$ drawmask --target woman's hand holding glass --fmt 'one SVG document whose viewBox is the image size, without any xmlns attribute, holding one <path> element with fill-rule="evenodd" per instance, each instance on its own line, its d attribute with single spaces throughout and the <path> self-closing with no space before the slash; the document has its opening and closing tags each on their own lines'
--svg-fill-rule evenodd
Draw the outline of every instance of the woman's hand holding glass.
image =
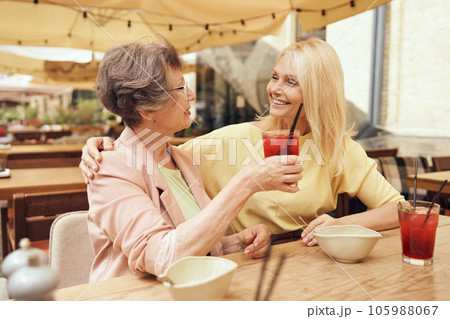
<svg viewBox="0 0 450 319">
<path fill-rule="evenodd" d="M 303 170 L 299 156 L 293 155 L 284 155 L 280 156 L 274 156 L 263 159 L 258 159 L 251 164 L 243 169 L 239 173 L 249 181 L 249 188 L 252 193 L 263 191 L 278 190 L 285 192 L 294 193 L 300 190 L 297 183 L 303 176 L 301 173 Z"/>
</svg>

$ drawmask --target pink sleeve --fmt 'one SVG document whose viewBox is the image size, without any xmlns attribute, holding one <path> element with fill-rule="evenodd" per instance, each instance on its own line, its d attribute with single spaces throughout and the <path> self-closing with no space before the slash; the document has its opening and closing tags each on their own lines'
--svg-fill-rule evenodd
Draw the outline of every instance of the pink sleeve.
<svg viewBox="0 0 450 319">
<path fill-rule="evenodd" d="M 162 241 L 155 263 L 155 275 L 159 275 L 163 273 L 168 266 L 173 262 L 174 252 L 175 252 L 176 238 L 176 230 L 172 230 L 166 235 Z"/>
<path fill-rule="evenodd" d="M 143 173 L 125 165 L 124 159 L 116 152 L 104 152 L 103 161 L 99 171 L 88 187 L 90 210 L 93 222 L 97 225 L 101 232 L 101 236 L 107 242 L 112 243 L 114 250 L 120 251 L 128 257 L 128 265 L 133 272 L 145 272 L 155 274 L 156 261 L 161 253 L 159 248 L 168 246 L 162 244 L 166 235 L 175 228 L 168 217 L 161 213 L 159 205 L 159 194 L 157 189 L 151 189 L 145 182 Z M 164 257 L 166 259 L 171 261 L 171 258 Z M 152 197 L 158 198 L 152 201 Z"/>
</svg>

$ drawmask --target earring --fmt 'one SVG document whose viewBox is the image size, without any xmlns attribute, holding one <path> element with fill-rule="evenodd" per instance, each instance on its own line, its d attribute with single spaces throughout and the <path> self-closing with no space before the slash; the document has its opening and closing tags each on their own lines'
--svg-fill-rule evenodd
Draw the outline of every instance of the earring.
<svg viewBox="0 0 450 319">
<path fill-rule="evenodd" d="M 152 121 L 154 123 L 156 123 L 157 120 L 155 116 L 153 116 Z"/>
</svg>

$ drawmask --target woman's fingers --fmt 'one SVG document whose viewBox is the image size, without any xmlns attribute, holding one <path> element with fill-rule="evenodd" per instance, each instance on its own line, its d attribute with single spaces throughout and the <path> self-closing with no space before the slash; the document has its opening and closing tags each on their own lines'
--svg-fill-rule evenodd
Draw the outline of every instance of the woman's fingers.
<svg viewBox="0 0 450 319">
<path fill-rule="evenodd" d="M 301 235 L 302 239 L 303 242 L 308 246 L 312 246 L 317 244 L 317 241 L 314 235 L 313 229 L 321 227 L 323 226 L 336 224 L 336 219 L 332 217 L 327 214 L 324 214 L 313 220 L 308 226 L 304 228 L 304 230 Z"/>
<path fill-rule="evenodd" d="M 303 175 L 301 174 L 291 174 L 287 175 L 284 175 L 283 178 L 283 182 L 290 184 L 296 183 L 297 182 L 303 178 Z"/>
<path fill-rule="evenodd" d="M 94 172 L 98 171 L 98 165 L 94 159 L 95 157 L 101 160 L 100 152 L 96 149 L 95 151 L 90 151 L 87 145 L 85 145 L 82 152 L 81 163 L 83 163 L 86 168 L 88 168 Z M 82 168 L 81 166 L 80 164 L 80 168 Z"/>
<path fill-rule="evenodd" d="M 94 173 L 98 171 L 99 167 L 98 163 L 100 163 L 102 159 L 101 155 L 100 150 L 114 150 L 114 140 L 108 137 L 94 137 L 88 139 L 85 146 L 83 146 L 82 151 L 81 161 L 79 166 L 85 179 L 85 183 L 89 185 L 89 179 L 94 179 Z"/>
<path fill-rule="evenodd" d="M 103 137 L 102 140 L 103 150 L 108 151 L 114 150 L 114 140 L 109 137 Z"/>
<path fill-rule="evenodd" d="M 252 243 L 245 248 L 244 253 L 249 256 L 253 258 L 258 258 L 264 255 L 270 245 L 270 233 L 265 225 L 260 224 L 255 226 L 248 229 L 254 236 Z"/>
<path fill-rule="evenodd" d="M 94 175 L 90 169 L 81 161 L 79 165 L 80 168 L 82 172 L 83 178 L 84 176 L 85 184 L 88 185 L 89 183 L 89 179 L 91 179 L 95 176 Z"/>
</svg>

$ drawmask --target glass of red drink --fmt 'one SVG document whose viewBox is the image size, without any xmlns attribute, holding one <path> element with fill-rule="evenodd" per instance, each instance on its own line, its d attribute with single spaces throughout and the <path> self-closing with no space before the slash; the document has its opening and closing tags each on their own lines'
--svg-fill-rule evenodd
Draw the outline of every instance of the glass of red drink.
<svg viewBox="0 0 450 319">
<path fill-rule="evenodd" d="M 403 201 L 398 203 L 398 215 L 401 233 L 403 261 L 410 264 L 423 266 L 432 264 L 433 260 L 433 255 L 435 243 L 435 237 L 439 219 L 439 213 L 440 207 L 438 204 L 434 204 L 429 214 L 427 214 L 432 202 L 416 201 L 416 209 L 414 209 L 414 204 L 412 200 L 408 201 Z"/>
<path fill-rule="evenodd" d="M 290 137 L 289 130 L 277 130 L 275 131 L 262 132 L 263 141 L 264 153 L 265 158 L 272 156 L 279 155 L 299 155 L 299 139 L 300 133 L 296 129 Z"/>
</svg>

